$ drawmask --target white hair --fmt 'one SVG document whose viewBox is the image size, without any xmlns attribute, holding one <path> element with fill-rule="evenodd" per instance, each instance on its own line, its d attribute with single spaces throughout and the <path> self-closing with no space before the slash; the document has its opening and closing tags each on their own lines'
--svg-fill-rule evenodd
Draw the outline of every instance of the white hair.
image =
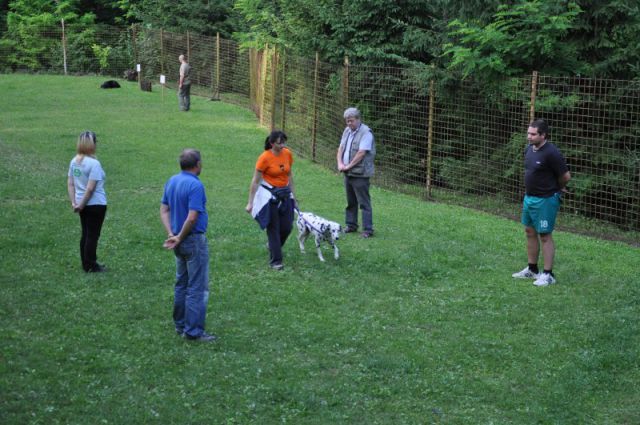
<svg viewBox="0 0 640 425">
<path fill-rule="evenodd" d="M 361 119 L 360 118 L 360 112 L 357 108 L 353 107 L 350 107 L 345 110 L 343 115 L 344 119 L 351 118 Z"/>
</svg>

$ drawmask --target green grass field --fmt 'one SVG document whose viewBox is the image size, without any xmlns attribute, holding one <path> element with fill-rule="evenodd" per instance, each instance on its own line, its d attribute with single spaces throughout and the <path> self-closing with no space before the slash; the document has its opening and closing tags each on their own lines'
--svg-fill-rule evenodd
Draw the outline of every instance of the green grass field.
<svg viewBox="0 0 640 425">
<path fill-rule="evenodd" d="M 555 270 L 559 284 L 542 289 L 510 277 L 526 262 L 524 233 L 519 223 L 465 208 L 430 203 L 373 188 L 376 236 L 368 241 L 351 234 L 340 240 L 342 259 L 319 263 L 309 240 L 306 255 L 300 254 L 293 237 L 285 247 L 285 272 L 268 269 L 265 236 L 244 209 L 250 177 L 267 131 L 258 127 L 251 111 L 195 97 L 192 113 L 179 113 L 174 91 L 145 93 L 126 82 L 121 90 L 99 90 L 100 78 L 82 77 L 0 75 L 0 111 L 0 424 L 640 424 L 640 250 L 629 245 L 558 232 Z M 207 327 L 221 338 L 216 344 L 192 344 L 175 336 L 171 318 L 174 265 L 172 254 L 161 247 L 164 236 L 158 212 L 164 181 L 178 171 L 177 156 L 184 146 L 202 150 L 209 209 L 212 278 Z M 66 193 L 66 175 L 78 134 L 87 128 L 98 132 L 98 156 L 106 170 L 109 205 L 98 255 L 110 272 L 90 276 L 81 271 L 78 252 L 79 218 L 71 212 Z M 301 208 L 342 222 L 344 199 L 340 176 L 299 158 L 294 166 Z"/>
</svg>

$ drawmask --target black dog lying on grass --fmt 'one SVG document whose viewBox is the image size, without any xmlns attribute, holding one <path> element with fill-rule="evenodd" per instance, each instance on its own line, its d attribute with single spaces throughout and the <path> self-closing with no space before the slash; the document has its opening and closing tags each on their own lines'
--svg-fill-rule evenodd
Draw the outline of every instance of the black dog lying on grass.
<svg viewBox="0 0 640 425">
<path fill-rule="evenodd" d="M 105 81 L 100 87 L 103 89 L 121 88 L 119 87 L 121 87 L 117 81 L 113 80 L 107 80 L 109 81 Z"/>
</svg>

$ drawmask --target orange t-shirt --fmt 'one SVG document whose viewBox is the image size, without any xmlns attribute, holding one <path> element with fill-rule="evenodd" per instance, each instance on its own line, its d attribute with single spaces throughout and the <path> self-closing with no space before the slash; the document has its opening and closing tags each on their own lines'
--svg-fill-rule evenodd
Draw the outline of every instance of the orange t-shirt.
<svg viewBox="0 0 640 425">
<path fill-rule="evenodd" d="M 272 186 L 281 187 L 287 186 L 289 182 L 289 176 L 293 162 L 293 157 L 291 152 L 288 148 L 283 148 L 278 156 L 274 155 L 271 150 L 265 150 L 259 157 L 256 163 L 256 170 L 262 172 L 263 179 Z"/>
</svg>

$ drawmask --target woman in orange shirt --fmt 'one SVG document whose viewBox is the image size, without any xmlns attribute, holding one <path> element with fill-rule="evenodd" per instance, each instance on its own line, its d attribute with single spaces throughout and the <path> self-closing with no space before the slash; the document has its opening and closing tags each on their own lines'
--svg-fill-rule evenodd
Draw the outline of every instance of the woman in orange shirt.
<svg viewBox="0 0 640 425">
<path fill-rule="evenodd" d="M 294 212 L 296 205 L 294 184 L 292 168 L 293 162 L 293 156 L 290 150 L 284 147 L 287 137 L 284 132 L 275 130 L 265 140 L 264 152 L 257 159 L 254 175 L 250 186 L 248 203 L 245 209 L 258 221 L 262 229 L 266 228 L 267 232 L 270 255 L 270 267 L 276 270 L 283 270 L 282 258 L 282 248 L 291 232 L 293 226 Z"/>
</svg>

